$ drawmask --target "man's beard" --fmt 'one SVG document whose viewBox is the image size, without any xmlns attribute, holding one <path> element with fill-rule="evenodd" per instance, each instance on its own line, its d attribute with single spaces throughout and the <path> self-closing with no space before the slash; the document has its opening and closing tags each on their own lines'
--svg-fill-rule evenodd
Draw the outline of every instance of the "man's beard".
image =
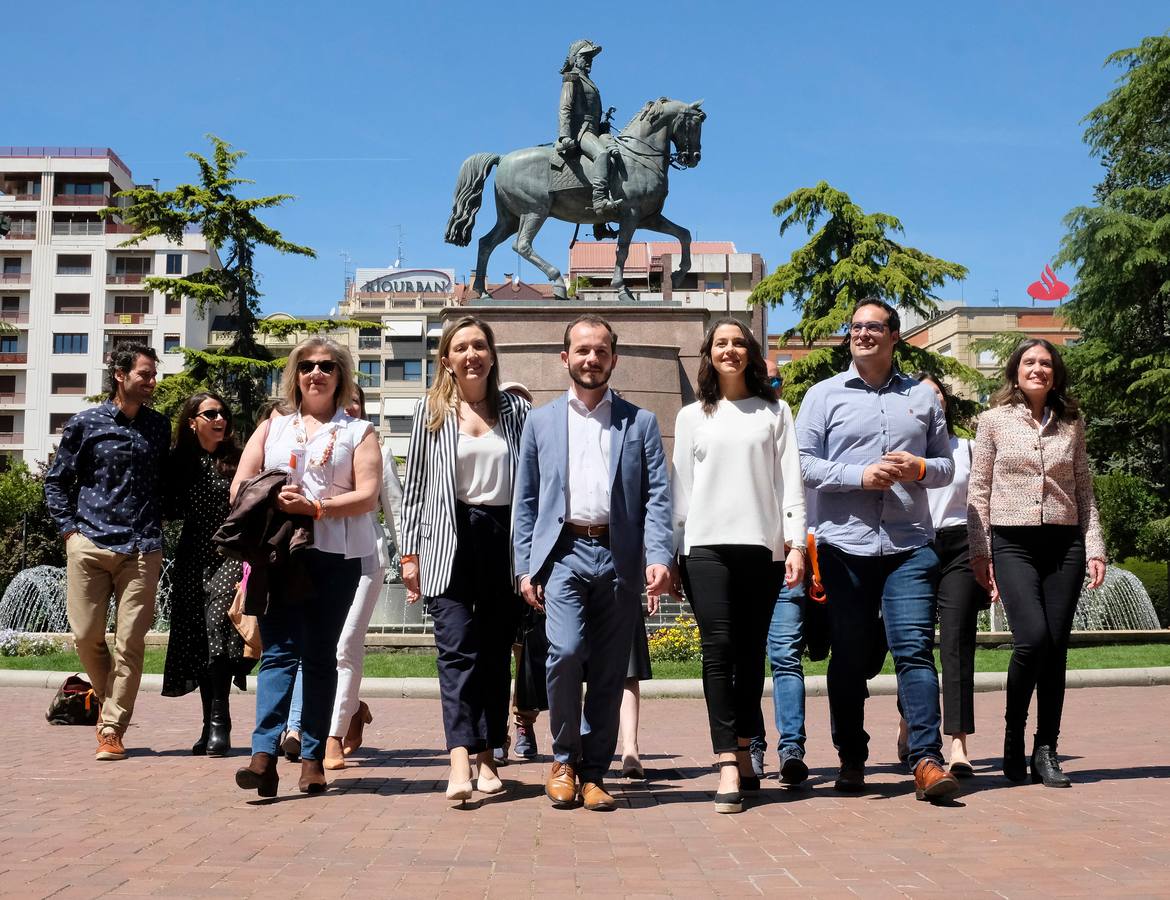
<svg viewBox="0 0 1170 900">
<path fill-rule="evenodd" d="M 589 384 L 580 376 L 576 370 L 570 367 L 569 372 L 572 381 L 581 387 L 587 390 L 593 390 L 604 387 L 608 384 L 609 379 L 612 372 L 612 368 L 599 375 L 600 380 L 594 384 Z"/>
</svg>

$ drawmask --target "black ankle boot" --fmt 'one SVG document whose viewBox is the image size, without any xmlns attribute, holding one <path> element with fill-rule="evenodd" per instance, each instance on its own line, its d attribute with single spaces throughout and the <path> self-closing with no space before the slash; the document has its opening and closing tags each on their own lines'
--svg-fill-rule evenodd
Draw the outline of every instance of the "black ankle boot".
<svg viewBox="0 0 1170 900">
<path fill-rule="evenodd" d="M 1063 788 L 1071 787 L 1071 779 L 1061 770 L 1055 744 L 1043 744 L 1035 743 L 1031 759 L 1031 779 L 1033 783 L 1043 783 L 1046 787 Z"/>
<path fill-rule="evenodd" d="M 1009 728 L 1005 731 L 1003 757 L 1003 773 L 1011 781 L 1017 783 L 1026 782 L 1028 773 L 1023 731 Z"/>
<path fill-rule="evenodd" d="M 224 757 L 230 753 L 231 745 L 231 724 L 229 708 L 229 702 L 225 699 L 217 699 L 212 702 L 206 750 L 206 754 L 210 757 Z"/>
<path fill-rule="evenodd" d="M 201 682 L 199 688 L 201 697 L 203 718 L 202 730 L 200 736 L 191 749 L 192 755 L 206 755 L 209 737 L 211 694 L 209 686 Z"/>
</svg>

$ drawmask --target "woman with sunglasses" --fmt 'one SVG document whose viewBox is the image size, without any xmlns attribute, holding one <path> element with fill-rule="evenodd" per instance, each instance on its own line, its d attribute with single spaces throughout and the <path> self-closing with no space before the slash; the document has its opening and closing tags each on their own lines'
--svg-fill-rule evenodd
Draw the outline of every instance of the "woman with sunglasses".
<svg viewBox="0 0 1170 900">
<path fill-rule="evenodd" d="M 244 658 L 244 641 L 227 616 L 241 573 L 241 564 L 218 553 L 211 539 L 229 513 L 228 491 L 240 457 L 227 404 L 217 393 L 200 392 L 187 399 L 180 412 L 168 465 L 166 499 L 169 519 L 181 519 L 184 524 L 172 559 L 170 625 L 162 689 L 163 696 L 181 696 L 197 689 L 201 696 L 203 716 L 202 732 L 190 751 L 194 754 L 221 757 L 229 754 L 231 725 L 229 700 L 232 677 L 243 688 L 245 675 L 252 669 L 252 660 Z"/>
<path fill-rule="evenodd" d="M 289 481 L 276 497 L 276 507 L 283 513 L 313 520 L 313 547 L 296 555 L 285 583 L 273 578 L 265 612 L 258 618 L 264 649 L 258 677 L 252 763 L 236 772 L 237 785 L 269 798 L 277 793 L 276 751 L 280 734 L 288 718 L 298 664 L 303 666 L 300 791 L 320 794 L 326 787 L 323 760 L 337 685 L 336 648 L 362 572 L 362 558 L 375 553 L 375 534 L 369 514 L 377 502 L 382 480 L 382 456 L 372 425 L 347 414 L 345 408 L 355 393 L 354 367 L 348 350 L 328 338 L 314 336 L 295 346 L 287 360 L 281 390 L 294 413 L 270 418 L 258 428 L 246 446 L 232 489 L 233 496 L 243 482 L 266 469 L 286 468 Z M 294 588 L 298 594 L 295 604 L 287 596 Z"/>
<path fill-rule="evenodd" d="M 769 383 L 762 349 L 750 329 L 734 318 L 721 318 L 712 325 L 700 348 L 697 401 L 682 408 L 676 419 L 672 485 L 675 538 L 683 582 L 698 625 L 702 647 L 704 692 L 719 782 L 715 797 L 716 813 L 742 812 L 742 791 L 759 789 L 759 778 L 753 771 L 749 751 L 750 740 L 761 732 L 760 706 L 766 643 L 773 610 L 782 582 L 791 587 L 803 582 L 806 535 L 804 493 L 791 411 Z"/>
<path fill-rule="evenodd" d="M 521 433 L 530 404 L 522 398 L 500 391 L 496 349 L 490 326 L 475 317 L 465 316 L 448 325 L 439 341 L 437 374 L 426 396 L 416 407 L 406 468 L 402 509 L 402 573 L 409 603 L 424 596 L 433 619 L 444 727 L 451 768 L 446 798 L 463 802 L 472 797 L 471 754 L 479 758 L 478 791 L 490 795 L 504 790 L 491 749 L 503 746 L 507 733 L 511 648 L 524 604 L 515 592 L 511 568 L 511 502 Z"/>
</svg>

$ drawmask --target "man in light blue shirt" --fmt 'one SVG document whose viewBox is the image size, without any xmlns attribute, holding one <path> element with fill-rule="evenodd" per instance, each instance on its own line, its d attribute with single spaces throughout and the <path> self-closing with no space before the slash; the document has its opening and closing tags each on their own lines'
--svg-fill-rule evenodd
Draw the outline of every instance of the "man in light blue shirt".
<svg viewBox="0 0 1170 900">
<path fill-rule="evenodd" d="M 859 301 L 851 319 L 849 341 L 853 362 L 849 370 L 815 385 L 804 398 L 795 424 L 805 488 L 817 491 L 815 527 L 822 580 L 828 597 L 832 634 L 828 684 L 833 740 L 842 762 L 836 788 L 844 792 L 863 792 L 869 735 L 864 731 L 865 671 L 875 631 L 883 623 L 897 673 L 900 704 L 909 725 L 910 764 L 914 771 L 917 799 L 937 800 L 957 792 L 959 783 L 942 766 L 939 693 L 933 650 L 938 560 L 930 545 L 934 536 L 925 489 L 947 485 L 953 477 L 953 464 L 944 414 L 932 389 L 900 373 L 893 365 L 893 350 L 900 338 L 898 312 L 878 299 Z"/>
</svg>

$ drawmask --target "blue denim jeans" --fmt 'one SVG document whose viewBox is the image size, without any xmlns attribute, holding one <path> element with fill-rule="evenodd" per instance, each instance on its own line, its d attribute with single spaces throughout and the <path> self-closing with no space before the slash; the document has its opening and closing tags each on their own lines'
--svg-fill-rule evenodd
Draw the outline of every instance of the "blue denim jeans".
<svg viewBox="0 0 1170 900">
<path fill-rule="evenodd" d="M 865 668 L 872 655 L 873 635 L 879 627 L 879 611 L 896 669 L 899 703 L 909 725 L 910 767 L 926 757 L 941 762 L 941 721 L 938 677 L 933 655 L 935 616 L 939 561 L 933 549 L 927 546 L 889 556 L 865 557 L 845 553 L 830 545 L 818 544 L 818 552 L 831 622 L 832 650 L 827 677 L 833 740 L 843 763 L 862 764 L 868 759 L 868 735 L 864 729 L 864 704 L 868 695 Z"/>
<path fill-rule="evenodd" d="M 303 709 L 301 727 L 302 757 L 312 760 L 322 759 L 330 725 L 337 679 L 336 660 L 337 643 L 360 577 L 361 560 L 309 549 L 305 554 L 309 591 L 302 604 L 290 604 L 277 597 L 272 598 L 268 612 L 258 618 L 264 648 L 257 677 L 256 722 L 252 737 L 252 752 L 276 753 L 279 736 L 289 720 L 298 666 L 303 666 Z"/>
<path fill-rule="evenodd" d="M 303 666 L 298 665 L 294 682 L 293 692 L 286 729 L 286 731 L 300 733 L 303 701 Z"/>
<path fill-rule="evenodd" d="M 783 585 L 774 608 L 768 633 L 767 650 L 772 674 L 775 721 L 779 735 L 779 756 L 781 760 L 790 757 L 804 758 L 806 740 L 805 721 L 805 694 L 804 675 L 801 658 L 804 647 L 803 625 L 804 609 L 807 598 L 803 584 L 791 588 Z"/>
</svg>

